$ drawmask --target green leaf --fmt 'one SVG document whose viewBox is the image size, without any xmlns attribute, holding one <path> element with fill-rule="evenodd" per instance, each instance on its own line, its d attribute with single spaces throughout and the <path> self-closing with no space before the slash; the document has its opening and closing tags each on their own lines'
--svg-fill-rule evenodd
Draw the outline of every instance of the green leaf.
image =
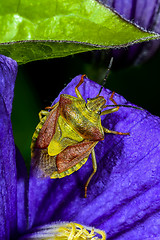
<svg viewBox="0 0 160 240">
<path fill-rule="evenodd" d="M 0 0 L 0 53 L 10 57 L 16 60 L 20 64 L 34 60 L 58 57 L 62 57 L 73 54 L 98 49 L 104 49 L 125 46 L 152 39 L 158 39 L 160 35 L 153 33 L 147 32 L 128 22 L 105 6 L 94 0 L 36 0 Z"/>
</svg>

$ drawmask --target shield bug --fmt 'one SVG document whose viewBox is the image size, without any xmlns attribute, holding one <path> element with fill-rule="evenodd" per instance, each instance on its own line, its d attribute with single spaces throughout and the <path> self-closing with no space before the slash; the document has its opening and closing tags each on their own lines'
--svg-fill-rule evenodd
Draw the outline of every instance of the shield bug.
<svg viewBox="0 0 160 240">
<path fill-rule="evenodd" d="M 129 135 L 129 133 L 124 133 L 110 130 L 102 126 L 101 121 L 101 116 L 118 111 L 119 107 L 124 105 L 118 105 L 113 98 L 114 92 L 111 95 L 110 99 L 114 105 L 105 105 L 106 101 L 103 96 L 100 96 L 101 91 L 109 73 L 113 59 L 111 59 L 103 84 L 97 96 L 93 98 L 87 99 L 87 103 L 83 98 L 78 88 L 85 80 L 86 75 L 82 75 L 80 81 L 75 88 L 76 97 L 65 94 L 60 94 L 60 100 L 54 106 L 48 107 L 49 111 L 45 110 L 40 111 L 39 115 L 40 121 L 36 128 L 32 138 L 31 149 L 32 166 L 37 176 L 42 177 L 61 178 L 71 174 L 81 168 L 86 162 L 90 154 L 92 155 L 93 171 L 89 177 L 85 185 L 85 198 L 87 195 L 87 187 L 96 171 L 97 167 L 96 158 L 94 148 L 98 142 L 104 140 L 104 133 L 109 133 L 121 135 Z M 103 109 L 110 106 L 112 108 L 105 110 Z M 133 106 L 125 106 L 129 108 Z"/>
</svg>

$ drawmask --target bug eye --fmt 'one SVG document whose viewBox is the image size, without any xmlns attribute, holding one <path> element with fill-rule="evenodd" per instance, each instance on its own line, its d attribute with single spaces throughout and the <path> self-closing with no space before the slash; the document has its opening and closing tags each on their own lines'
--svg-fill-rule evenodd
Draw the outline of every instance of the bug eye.
<svg viewBox="0 0 160 240">
<path fill-rule="evenodd" d="M 100 115 L 101 113 L 101 111 L 96 112 Z"/>
</svg>

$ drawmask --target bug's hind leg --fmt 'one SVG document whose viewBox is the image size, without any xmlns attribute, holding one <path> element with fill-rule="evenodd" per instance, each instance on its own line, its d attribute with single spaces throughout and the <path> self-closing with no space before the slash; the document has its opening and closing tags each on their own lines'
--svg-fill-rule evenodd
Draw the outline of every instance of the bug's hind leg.
<svg viewBox="0 0 160 240">
<path fill-rule="evenodd" d="M 125 133 L 124 133 L 117 131 L 110 130 L 104 127 L 103 128 L 104 132 L 106 133 L 110 133 L 120 135 L 130 135 L 130 133 L 129 132 Z"/>
<path fill-rule="evenodd" d="M 95 153 L 94 148 L 93 149 L 91 153 L 92 157 L 92 159 L 93 171 L 89 178 L 88 179 L 85 185 L 85 199 L 87 196 L 87 188 L 94 174 L 96 173 L 97 169 L 97 165 Z"/>
<path fill-rule="evenodd" d="M 83 99 L 82 95 L 81 94 L 78 89 L 78 88 L 84 81 L 84 77 L 86 77 L 85 73 L 83 76 L 82 74 L 80 81 L 75 88 L 75 91 L 78 98 Z"/>
</svg>

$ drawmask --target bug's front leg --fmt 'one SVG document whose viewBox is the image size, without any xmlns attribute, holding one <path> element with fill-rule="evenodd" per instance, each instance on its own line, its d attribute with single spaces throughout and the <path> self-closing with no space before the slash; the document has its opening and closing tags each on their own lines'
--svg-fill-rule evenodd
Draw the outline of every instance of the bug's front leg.
<svg viewBox="0 0 160 240">
<path fill-rule="evenodd" d="M 115 93 L 116 92 L 112 92 L 111 97 L 108 99 L 111 101 L 113 101 L 111 102 L 115 104 L 115 107 L 104 111 L 100 113 L 102 114 L 100 115 L 104 115 L 115 112 L 119 110 L 119 106 L 116 106 L 117 104 L 115 100 L 114 101 L 113 97 Z M 104 106 L 107 107 L 107 106 L 108 105 Z"/>
<path fill-rule="evenodd" d="M 85 74 L 81 76 L 81 80 L 80 81 L 75 88 L 75 90 L 77 97 L 83 99 L 82 95 L 81 94 L 78 89 L 78 88 L 84 81 L 84 77 L 86 77 L 86 75 Z"/>
<path fill-rule="evenodd" d="M 85 185 L 85 199 L 87 196 L 87 188 L 94 174 L 96 173 L 97 169 L 97 165 L 95 153 L 94 148 L 93 149 L 91 153 L 92 159 L 93 171 L 89 178 L 88 179 Z"/>
<path fill-rule="evenodd" d="M 119 106 L 116 106 L 117 104 L 115 100 L 114 101 L 113 97 L 115 93 L 114 91 L 111 95 L 111 97 L 109 98 L 115 105 L 115 107 L 104 111 L 100 113 L 102 114 L 100 115 L 104 115 L 115 112 L 119 110 Z M 113 131 L 108 129 L 104 127 L 103 128 L 104 132 L 106 133 L 110 133 L 120 135 L 130 135 L 130 133 L 129 132 L 125 133 L 124 133 L 117 131 Z"/>
</svg>

